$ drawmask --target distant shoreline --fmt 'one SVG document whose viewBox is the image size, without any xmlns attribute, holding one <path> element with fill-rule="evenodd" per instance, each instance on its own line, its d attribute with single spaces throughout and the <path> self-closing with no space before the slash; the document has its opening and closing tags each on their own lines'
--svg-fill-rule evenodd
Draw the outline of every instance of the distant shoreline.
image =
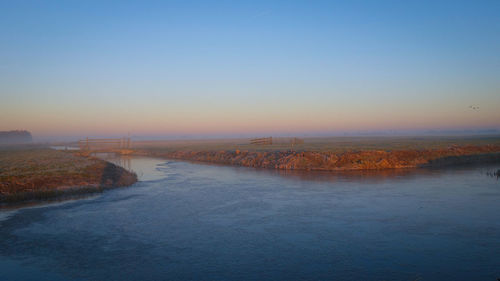
<svg viewBox="0 0 500 281">
<path fill-rule="evenodd" d="M 435 149 L 417 150 L 413 149 L 389 151 L 381 150 L 348 151 L 342 152 L 314 151 L 250 151 L 230 150 L 212 151 L 188 150 L 168 151 L 140 149 L 136 150 L 136 154 L 158 157 L 169 159 L 238 166 L 286 170 L 306 170 L 329 171 L 358 170 L 373 170 L 430 167 L 436 167 L 490 163 L 500 163 L 500 145 L 489 145 L 475 146 L 470 145 L 466 146 L 457 146 L 441 149 Z"/>
<path fill-rule="evenodd" d="M 439 167 L 477 164 L 500 163 L 500 138 L 465 140 L 459 138 L 442 140 L 428 139 L 351 139 L 347 142 L 343 139 L 329 139 L 309 140 L 291 150 L 285 142 L 268 145 L 256 145 L 228 140 L 223 141 L 173 142 L 136 143 L 133 154 L 167 159 L 235 166 L 281 170 L 314 171 L 350 171 L 417 168 L 426 167 Z M 72 151 L 61 151 L 38 146 L 22 146 L 18 147 L 0 147 L 0 205 L 31 201 L 42 201 L 57 198 L 71 197 L 99 192 L 111 188 L 131 185 L 137 181 L 137 175 L 121 167 L 94 157 L 86 157 Z"/>
</svg>

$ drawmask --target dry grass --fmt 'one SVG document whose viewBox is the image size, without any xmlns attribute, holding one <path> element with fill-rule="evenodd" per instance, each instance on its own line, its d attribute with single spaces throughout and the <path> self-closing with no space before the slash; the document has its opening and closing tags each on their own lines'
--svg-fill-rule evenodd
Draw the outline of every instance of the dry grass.
<svg viewBox="0 0 500 281">
<path fill-rule="evenodd" d="M 176 141 L 140 141 L 132 143 L 135 149 L 156 152 L 193 151 L 234 151 L 236 150 L 254 152 L 289 151 L 289 150 L 300 151 L 334 152 L 337 153 L 349 151 L 384 150 L 386 151 L 401 150 L 442 149 L 452 146 L 458 146 L 473 145 L 477 146 L 490 145 L 500 145 L 500 135 L 484 136 L 446 137 L 346 137 L 304 138 L 304 144 L 291 146 L 291 138 L 273 138 L 273 145 L 255 145 L 249 144 L 249 139 L 196 140 Z"/>
<path fill-rule="evenodd" d="M 273 145 L 256 145 L 250 144 L 248 139 L 230 140 L 145 142 L 134 143 L 134 148 L 137 153 L 175 159 L 253 167 L 292 170 L 348 170 L 410 168 L 425 166 L 442 166 L 499 162 L 500 158 L 500 136 L 482 137 L 391 137 L 349 138 L 345 137 L 329 138 L 310 138 L 304 139 L 304 143 L 292 147 L 289 139 L 281 138 L 273 139 Z"/>
<path fill-rule="evenodd" d="M 77 157 L 72 154 L 54 150 L 35 147 L 21 148 L 18 147 L 13 149 L 4 149 L 0 150 L 0 174 L 2 178 L 9 176 L 19 177 L 23 178 L 38 175 L 71 174 L 80 172 L 85 168 L 95 163 L 94 159 Z"/>
<path fill-rule="evenodd" d="M 99 159 L 84 157 L 71 153 L 33 146 L 0 148 L 0 201 L 16 201 L 57 196 L 67 192 L 74 192 L 81 188 L 81 191 L 98 190 L 108 187 L 130 185 L 138 179 L 135 175 L 119 167 Z"/>
</svg>

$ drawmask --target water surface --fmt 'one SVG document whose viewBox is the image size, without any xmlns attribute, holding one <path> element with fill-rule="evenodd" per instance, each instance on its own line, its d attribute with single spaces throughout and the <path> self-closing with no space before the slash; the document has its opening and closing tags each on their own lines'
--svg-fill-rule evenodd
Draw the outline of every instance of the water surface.
<svg viewBox="0 0 500 281">
<path fill-rule="evenodd" d="M 2 280 L 275 280 L 495 280 L 500 276 L 500 182 L 485 174 L 500 167 L 481 167 L 440 170 L 395 170 L 378 172 L 324 173 L 297 173 L 195 164 L 133 157 L 114 161 L 138 171 L 141 181 L 130 187 L 112 190 L 86 199 L 13 210 L 0 210 L 0 268 Z"/>
</svg>

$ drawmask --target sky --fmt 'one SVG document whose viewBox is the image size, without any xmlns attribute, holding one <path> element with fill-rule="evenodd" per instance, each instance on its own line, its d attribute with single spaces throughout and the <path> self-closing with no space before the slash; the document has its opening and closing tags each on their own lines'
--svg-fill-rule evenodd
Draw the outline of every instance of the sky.
<svg viewBox="0 0 500 281">
<path fill-rule="evenodd" d="M 97 136 L 142 136 L 191 137 L 283 135 L 322 135 L 361 132 L 403 132 L 479 130 L 500 130 L 500 1 L 156 1 L 21 1 L 0 0 L 0 130 L 28 129 L 35 138 Z"/>
</svg>

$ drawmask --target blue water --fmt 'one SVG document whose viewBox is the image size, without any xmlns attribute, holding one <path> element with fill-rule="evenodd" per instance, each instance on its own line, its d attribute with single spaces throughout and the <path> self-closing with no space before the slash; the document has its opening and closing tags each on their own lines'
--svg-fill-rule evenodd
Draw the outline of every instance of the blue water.
<svg viewBox="0 0 500 281">
<path fill-rule="evenodd" d="M 141 181 L 131 187 L 112 190 L 85 199 L 18 209 L 0 210 L 0 280 L 413 280 L 495 280 L 500 277 L 500 181 L 485 174 L 500 167 L 481 167 L 438 170 L 363 172 L 333 174 L 329 173 L 286 173 L 276 171 L 196 164 L 141 158 L 135 161 L 133 157 L 128 165 L 141 170 Z"/>
</svg>

